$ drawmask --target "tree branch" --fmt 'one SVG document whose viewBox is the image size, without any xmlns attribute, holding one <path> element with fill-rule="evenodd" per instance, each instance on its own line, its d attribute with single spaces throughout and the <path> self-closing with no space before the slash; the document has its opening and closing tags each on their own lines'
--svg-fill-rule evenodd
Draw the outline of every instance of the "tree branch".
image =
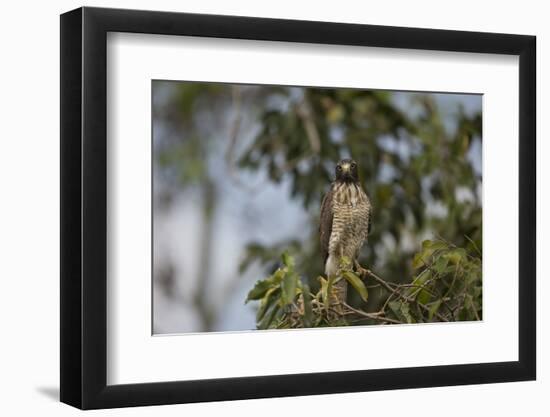
<svg viewBox="0 0 550 417">
<path fill-rule="evenodd" d="M 393 319 L 383 316 L 378 313 L 368 313 L 361 310 L 356 309 L 346 303 L 343 303 L 344 306 L 352 312 L 363 317 L 368 318 L 373 320 L 382 321 L 395 324 L 403 324 L 402 322 L 397 320 Z"/>
<path fill-rule="evenodd" d="M 395 289 L 390 286 L 387 282 L 375 274 L 371 271 L 367 269 L 363 269 L 358 272 L 364 280 L 368 276 L 369 276 L 379 283 L 391 293 L 390 297 L 394 295 L 409 303 L 415 303 L 419 305 L 419 307 L 428 312 L 430 311 L 430 308 L 424 304 L 419 302 L 413 297 L 409 297 L 400 293 L 399 290 L 403 286 L 397 283 Z M 435 312 L 434 315 L 440 320 L 445 322 L 449 322 L 449 320 L 438 312 Z"/>
</svg>

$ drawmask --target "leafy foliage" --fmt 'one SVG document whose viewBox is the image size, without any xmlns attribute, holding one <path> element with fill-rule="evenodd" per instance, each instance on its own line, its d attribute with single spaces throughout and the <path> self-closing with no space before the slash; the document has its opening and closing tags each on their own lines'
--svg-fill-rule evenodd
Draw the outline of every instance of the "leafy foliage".
<svg viewBox="0 0 550 417">
<path fill-rule="evenodd" d="M 340 276 L 327 278 L 321 276 L 317 277 L 321 288 L 315 293 L 311 292 L 308 285 L 303 282 L 295 271 L 295 259 L 285 252 L 282 257 L 282 266 L 266 279 L 258 281 L 248 295 L 246 302 L 254 300 L 260 303 L 257 313 L 257 329 L 341 326 L 357 324 L 390 324 L 482 320 L 482 285 L 481 252 L 470 253 L 443 240 L 424 240 L 421 250 L 414 256 L 413 264 L 416 274 L 408 283 L 398 284 L 384 280 L 369 270 L 361 274 L 352 270 L 349 259 L 342 259 Z M 344 278 L 363 301 L 359 307 L 352 307 L 346 303 L 339 307 L 332 294 L 335 282 Z M 381 309 L 369 312 L 367 307 L 368 293 L 366 282 L 374 281 L 375 286 L 385 291 L 385 300 Z"/>
<path fill-rule="evenodd" d="M 283 321 L 285 308 L 289 311 L 288 307 L 295 306 L 296 298 L 304 291 L 304 287 L 294 269 L 294 259 L 285 252 L 282 256 L 282 266 L 266 279 L 258 281 L 248 295 L 246 301 L 255 300 L 260 302 L 256 318 L 259 329 L 279 328 Z"/>
</svg>

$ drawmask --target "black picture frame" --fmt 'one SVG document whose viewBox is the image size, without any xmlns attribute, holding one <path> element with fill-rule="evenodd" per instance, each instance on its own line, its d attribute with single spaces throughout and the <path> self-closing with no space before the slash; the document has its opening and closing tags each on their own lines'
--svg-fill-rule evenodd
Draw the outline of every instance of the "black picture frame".
<svg viewBox="0 0 550 417">
<path fill-rule="evenodd" d="M 86 409 L 290 396 L 532 380 L 536 378 L 536 50 L 536 38 L 532 36 L 287 20 L 84 7 L 61 15 L 61 310 L 61 401 L 79 408 Z M 515 55 L 519 57 L 519 294 L 519 361 L 505 362 L 249 377 L 107 386 L 106 300 L 107 296 L 107 240 L 106 41 L 108 32 L 121 32 L 329 44 Z"/>
</svg>

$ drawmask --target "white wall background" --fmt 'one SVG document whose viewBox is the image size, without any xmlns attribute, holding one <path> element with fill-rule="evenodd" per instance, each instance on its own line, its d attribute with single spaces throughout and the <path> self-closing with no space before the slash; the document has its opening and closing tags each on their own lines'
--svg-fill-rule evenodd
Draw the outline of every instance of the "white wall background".
<svg viewBox="0 0 550 417">
<path fill-rule="evenodd" d="M 0 207 L 0 317 L 2 328 L 2 340 L 0 344 L 0 409 L 2 415 L 75 415 L 78 411 L 57 402 L 58 391 L 59 231 L 59 14 L 82 5 L 76 1 L 63 0 L 55 2 L 8 2 L 2 7 L 1 36 L 0 118 L 1 122 L 0 183 L 3 198 Z M 99 1 L 88 0 L 85 5 L 317 20 L 530 34 L 538 35 L 538 159 L 539 163 L 538 332 L 538 381 L 534 382 L 276 399 L 100 411 L 93 415 L 177 415 L 272 416 L 310 414 L 327 416 L 351 410 L 363 410 L 368 415 L 447 416 L 494 415 L 547 415 L 550 409 L 547 397 L 550 387 L 550 365 L 547 357 L 550 341 L 550 308 L 543 295 L 550 291 L 548 277 L 550 266 L 542 259 L 550 249 L 550 219 L 539 214 L 550 209 L 550 190 L 543 185 L 550 179 L 550 164 L 542 164 L 550 155 L 550 146 L 541 139 L 550 134 L 550 123 L 542 118 L 550 99 L 550 84 L 544 75 L 550 73 L 550 34 L 544 2 L 532 0 L 518 2 L 457 0 L 453 2 L 415 1 L 360 2 L 349 0 L 334 2 L 283 0 L 264 2 L 249 0 L 204 0 L 193 2 L 173 0 L 151 0 Z"/>
</svg>

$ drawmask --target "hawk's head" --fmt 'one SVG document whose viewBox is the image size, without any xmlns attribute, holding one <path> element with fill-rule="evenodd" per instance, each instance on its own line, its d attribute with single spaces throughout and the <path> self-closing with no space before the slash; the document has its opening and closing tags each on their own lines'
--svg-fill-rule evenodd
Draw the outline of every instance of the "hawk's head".
<svg viewBox="0 0 550 417">
<path fill-rule="evenodd" d="M 359 182 L 358 176 L 357 165 L 355 161 L 351 159 L 342 159 L 336 166 L 335 172 L 336 176 L 336 182 Z"/>
</svg>

